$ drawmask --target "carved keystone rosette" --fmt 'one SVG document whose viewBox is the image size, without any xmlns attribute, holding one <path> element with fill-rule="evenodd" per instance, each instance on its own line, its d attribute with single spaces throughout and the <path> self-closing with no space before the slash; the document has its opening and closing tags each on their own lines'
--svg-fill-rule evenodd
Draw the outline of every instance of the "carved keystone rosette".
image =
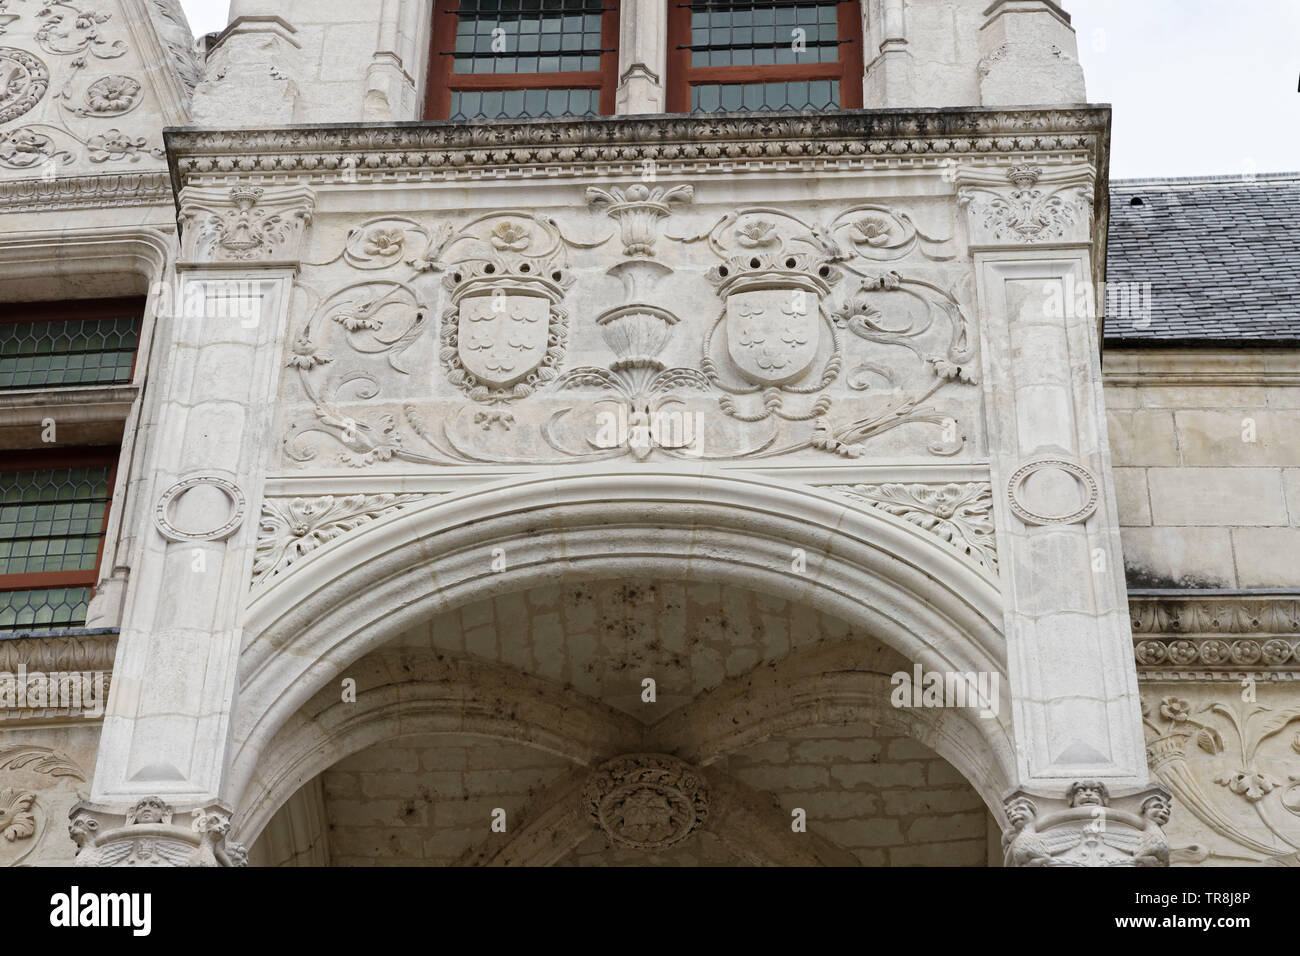
<svg viewBox="0 0 1300 956">
<path fill-rule="evenodd" d="M 681 842 L 706 822 L 709 809 L 709 790 L 697 770 L 676 758 L 660 754 L 637 754 L 620 756 L 602 765 L 593 775 L 583 791 L 583 804 L 592 821 L 614 844 L 641 850 L 660 850 Z"/>
<path fill-rule="evenodd" d="M 170 866 L 199 867 L 241 867 L 247 865 L 247 851 L 243 846 L 227 839 L 231 824 L 231 809 L 219 803 L 178 811 L 157 796 L 144 798 L 123 813 L 107 807 L 81 802 L 70 811 L 69 835 L 77 846 L 76 866 L 116 867 L 121 866 L 164 867 Z M 173 822 L 175 817 L 191 816 L 189 826 Z"/>
<path fill-rule="evenodd" d="M 559 305 L 573 280 L 563 259 L 563 243 L 554 227 L 522 214 L 488 217 L 497 221 L 490 229 L 484 220 L 447 242 L 447 253 L 459 246 L 460 258 L 447 257 L 443 284 L 450 294 L 450 307 L 444 315 L 441 356 L 450 380 L 479 402 L 494 403 L 530 396 L 538 386 L 554 379 L 567 342 L 567 314 Z"/>
</svg>

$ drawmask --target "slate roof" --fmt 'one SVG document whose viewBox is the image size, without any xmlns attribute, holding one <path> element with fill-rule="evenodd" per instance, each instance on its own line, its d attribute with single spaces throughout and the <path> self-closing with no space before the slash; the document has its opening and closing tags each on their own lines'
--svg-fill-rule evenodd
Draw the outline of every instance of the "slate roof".
<svg viewBox="0 0 1300 956">
<path fill-rule="evenodd" d="M 1300 172 L 1257 176 L 1252 182 L 1239 176 L 1111 181 L 1107 263 L 1107 316 L 1104 330 L 1106 346 L 1300 346 Z M 1122 315 L 1120 294 L 1126 287 L 1116 283 L 1150 283 L 1148 301 L 1139 286 L 1129 286 L 1128 302 L 1137 291 L 1141 305 L 1151 304 L 1148 322 L 1143 308 L 1132 308 Z"/>
</svg>

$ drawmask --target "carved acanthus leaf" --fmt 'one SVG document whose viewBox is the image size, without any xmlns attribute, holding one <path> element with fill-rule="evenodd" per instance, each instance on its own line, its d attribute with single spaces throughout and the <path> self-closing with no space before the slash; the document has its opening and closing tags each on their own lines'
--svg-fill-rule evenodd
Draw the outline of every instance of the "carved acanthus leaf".
<svg viewBox="0 0 1300 956">
<path fill-rule="evenodd" d="M 991 485 L 985 481 L 964 484 L 950 483 L 941 485 L 888 483 L 833 486 L 839 493 L 904 519 L 937 536 L 978 564 L 997 572 L 997 556 L 994 529 L 991 513 L 992 501 Z"/>
<path fill-rule="evenodd" d="M 386 494 L 360 494 L 341 497 L 327 496 L 286 500 L 268 499 L 263 505 L 253 572 L 253 584 L 261 584 L 313 551 L 350 531 L 423 497 L 419 494 Z"/>
</svg>

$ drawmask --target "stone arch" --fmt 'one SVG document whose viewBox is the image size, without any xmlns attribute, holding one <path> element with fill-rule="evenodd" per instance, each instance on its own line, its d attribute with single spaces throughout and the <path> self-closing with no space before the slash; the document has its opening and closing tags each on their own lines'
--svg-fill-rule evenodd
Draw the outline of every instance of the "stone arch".
<svg viewBox="0 0 1300 956">
<path fill-rule="evenodd" d="M 244 627 L 249 639 L 241 653 L 228 798 L 238 806 L 261 807 L 267 781 L 254 780 L 278 733 L 307 701 L 351 664 L 412 624 L 482 597 L 554 582 L 653 575 L 684 580 L 735 584 L 801 603 L 849 622 L 928 670 L 997 672 L 1007 687 L 1001 597 L 994 582 L 934 537 L 903 521 L 800 486 L 750 475 L 661 473 L 635 474 L 591 469 L 510 480 L 403 509 L 310 555 L 253 598 Z M 953 745 L 946 754 L 988 800 L 991 787 L 1014 779 L 1010 707 L 1002 707 L 998 719 L 970 723 L 963 735 L 984 740 L 983 746 Z M 491 549 L 506 550 L 506 570 L 491 570 Z M 792 551 L 802 549 L 807 566 L 796 571 Z"/>
</svg>

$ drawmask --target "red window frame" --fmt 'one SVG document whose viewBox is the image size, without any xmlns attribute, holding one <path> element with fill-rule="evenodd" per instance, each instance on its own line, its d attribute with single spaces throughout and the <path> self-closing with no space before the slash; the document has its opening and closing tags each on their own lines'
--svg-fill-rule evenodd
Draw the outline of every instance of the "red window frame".
<svg viewBox="0 0 1300 956">
<path fill-rule="evenodd" d="M 668 63 L 667 110 L 672 113 L 689 113 L 691 109 L 690 88 L 695 85 L 714 84 L 737 84 L 816 80 L 838 80 L 840 84 L 840 109 L 861 109 L 864 71 L 861 0 L 839 0 L 837 10 L 838 34 L 840 41 L 838 62 L 757 66 L 691 67 L 691 4 L 682 0 L 668 0 Z"/>
<path fill-rule="evenodd" d="M 38 472 L 64 468 L 108 466 L 107 498 L 104 509 L 103 524 L 93 569 L 80 571 L 30 572 L 15 574 L 0 574 L 0 592 L 78 587 L 90 587 L 92 599 L 99 578 L 121 451 L 118 446 L 92 447 L 16 452 L 6 452 L 0 467 L 0 473 L 27 472 Z"/>
<path fill-rule="evenodd" d="M 424 118 L 428 120 L 449 120 L 453 92 L 473 92 L 563 88 L 599 90 L 599 115 L 614 114 L 618 64 L 619 0 L 602 0 L 601 47 L 600 70 L 537 73 L 479 74 L 455 74 L 453 66 L 459 0 L 436 0 L 433 17 L 432 34 Z"/>
</svg>

